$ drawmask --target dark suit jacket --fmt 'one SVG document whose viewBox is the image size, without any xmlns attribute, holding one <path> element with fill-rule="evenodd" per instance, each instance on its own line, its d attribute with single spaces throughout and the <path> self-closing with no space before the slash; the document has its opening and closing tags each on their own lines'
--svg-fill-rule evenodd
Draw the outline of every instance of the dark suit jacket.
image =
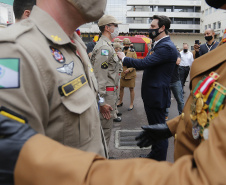
<svg viewBox="0 0 226 185">
<path fill-rule="evenodd" d="M 166 108 L 170 106 L 170 87 L 169 87 L 174 68 L 176 64 L 177 56 L 177 50 L 174 44 L 170 39 L 170 37 L 166 37 L 161 40 L 153 49 L 154 53 L 150 55 L 143 59 L 135 59 L 127 57 L 124 58 L 123 65 L 129 67 L 133 67 L 139 70 L 144 70 L 142 83 L 142 87 L 141 91 L 144 104 L 148 104 L 149 107 L 154 108 Z"/>
<path fill-rule="evenodd" d="M 200 44 L 200 48 L 199 53 L 198 51 L 195 55 L 195 58 L 197 58 L 207 53 L 208 53 L 208 49 L 206 45 L 206 43 L 201 45 Z M 219 44 L 219 42 L 215 42 L 215 44 L 211 47 L 210 51 L 211 51 L 216 48 Z"/>
</svg>

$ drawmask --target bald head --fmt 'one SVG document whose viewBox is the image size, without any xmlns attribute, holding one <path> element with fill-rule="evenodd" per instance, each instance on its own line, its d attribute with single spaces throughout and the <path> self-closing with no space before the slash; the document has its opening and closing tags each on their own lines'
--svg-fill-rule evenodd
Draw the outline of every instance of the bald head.
<svg viewBox="0 0 226 185">
<path fill-rule="evenodd" d="M 205 30 L 205 32 L 214 33 L 215 33 L 214 29 L 210 28 L 209 28 Z"/>
<path fill-rule="evenodd" d="M 206 30 L 205 31 L 204 35 L 205 37 L 205 41 L 206 39 L 209 43 L 210 42 L 214 41 L 215 33 L 213 29 L 209 28 Z"/>
</svg>

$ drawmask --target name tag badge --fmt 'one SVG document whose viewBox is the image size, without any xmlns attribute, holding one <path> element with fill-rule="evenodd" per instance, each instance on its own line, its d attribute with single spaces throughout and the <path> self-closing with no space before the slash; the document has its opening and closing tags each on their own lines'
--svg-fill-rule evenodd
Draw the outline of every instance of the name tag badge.
<svg viewBox="0 0 226 185">
<path fill-rule="evenodd" d="M 87 83 L 87 80 L 85 76 L 83 75 L 82 75 L 77 78 L 71 81 L 66 84 L 63 85 L 58 88 L 59 90 L 60 95 L 62 96 L 66 96 L 66 97 L 74 93 L 75 92 Z"/>
</svg>

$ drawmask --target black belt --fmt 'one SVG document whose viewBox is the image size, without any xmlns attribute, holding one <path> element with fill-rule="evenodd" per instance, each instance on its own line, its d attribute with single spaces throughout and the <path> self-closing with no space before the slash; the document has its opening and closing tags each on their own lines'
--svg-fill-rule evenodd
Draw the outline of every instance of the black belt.
<svg viewBox="0 0 226 185">
<path fill-rule="evenodd" d="M 190 68 L 190 66 L 179 66 L 185 68 Z"/>
</svg>

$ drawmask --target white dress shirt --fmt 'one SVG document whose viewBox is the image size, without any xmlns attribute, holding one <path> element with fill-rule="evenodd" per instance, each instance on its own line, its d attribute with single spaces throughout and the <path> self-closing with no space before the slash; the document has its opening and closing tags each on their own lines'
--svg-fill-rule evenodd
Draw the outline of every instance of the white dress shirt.
<svg viewBox="0 0 226 185">
<path fill-rule="evenodd" d="M 186 52 L 186 53 L 183 51 L 180 52 L 181 56 L 181 59 L 180 66 L 191 66 L 194 60 L 193 55 L 190 51 Z"/>
</svg>

